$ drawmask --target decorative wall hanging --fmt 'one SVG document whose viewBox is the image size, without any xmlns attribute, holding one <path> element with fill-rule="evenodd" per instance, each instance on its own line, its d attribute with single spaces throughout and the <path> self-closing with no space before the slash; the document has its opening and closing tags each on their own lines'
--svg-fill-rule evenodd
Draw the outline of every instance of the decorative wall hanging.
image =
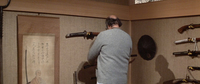
<svg viewBox="0 0 200 84">
<path fill-rule="evenodd" d="M 20 15 L 17 17 L 18 19 L 18 66 L 19 66 L 18 71 L 18 84 L 28 84 L 30 83 L 37 84 L 36 82 L 40 82 L 39 84 L 59 84 L 59 42 L 60 44 L 59 38 L 60 34 L 58 33 L 60 32 L 59 25 L 59 18 L 54 17 L 34 16 L 26 16 Z"/>
<path fill-rule="evenodd" d="M 157 49 L 155 41 L 148 35 L 144 35 L 139 39 L 138 46 L 138 52 L 142 58 L 146 60 L 150 60 L 154 58 L 156 53 L 156 49 Z"/>
</svg>

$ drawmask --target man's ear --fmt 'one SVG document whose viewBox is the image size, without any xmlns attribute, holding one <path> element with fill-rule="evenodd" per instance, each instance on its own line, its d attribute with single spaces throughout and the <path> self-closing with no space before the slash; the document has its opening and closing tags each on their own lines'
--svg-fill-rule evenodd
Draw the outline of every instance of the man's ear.
<svg viewBox="0 0 200 84">
<path fill-rule="evenodd" d="M 108 26 L 108 29 L 112 29 L 112 26 Z"/>
</svg>

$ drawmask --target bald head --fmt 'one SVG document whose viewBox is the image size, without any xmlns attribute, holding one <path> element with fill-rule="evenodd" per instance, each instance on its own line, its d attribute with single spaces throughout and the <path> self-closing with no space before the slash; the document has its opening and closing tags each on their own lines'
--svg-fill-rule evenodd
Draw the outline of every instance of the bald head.
<svg viewBox="0 0 200 84">
<path fill-rule="evenodd" d="M 110 15 L 109 18 L 116 19 L 117 19 L 117 16 L 113 15 Z"/>
<path fill-rule="evenodd" d="M 118 28 L 121 27 L 122 24 L 120 20 L 117 16 L 113 15 L 108 16 L 106 19 L 106 23 L 105 21 L 106 25 L 106 29 Z"/>
</svg>

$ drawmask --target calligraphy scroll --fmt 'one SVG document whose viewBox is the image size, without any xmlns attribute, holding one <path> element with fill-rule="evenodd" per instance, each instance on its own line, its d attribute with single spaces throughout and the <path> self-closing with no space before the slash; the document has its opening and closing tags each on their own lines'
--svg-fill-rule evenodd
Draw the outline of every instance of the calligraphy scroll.
<svg viewBox="0 0 200 84">
<path fill-rule="evenodd" d="M 28 78 L 29 82 L 33 83 L 34 82 L 41 82 L 38 84 L 54 84 L 54 52 L 55 36 L 53 35 L 23 35 L 23 58 L 22 65 L 23 63 L 22 70 L 22 78 L 23 84 L 26 84 L 26 75 Z M 23 72 L 26 72 L 26 68 L 27 68 L 27 75 Z M 36 76 L 39 78 L 41 79 L 39 80 L 37 79 Z M 27 59 L 25 59 L 25 56 L 27 56 Z M 26 66 L 25 68 L 25 64 L 27 64 L 27 67 Z M 27 53 L 24 52 L 27 51 Z M 38 73 L 39 71 L 39 75 Z M 25 63 L 26 62 L 28 63 Z"/>
<path fill-rule="evenodd" d="M 33 84 L 59 84 L 59 52 L 60 46 L 59 48 L 60 42 L 60 37 L 59 18 L 55 17 L 37 16 L 24 15 L 20 15 L 16 18 L 18 18 L 18 68 L 18 84 L 28 84 L 26 83 Z"/>
</svg>

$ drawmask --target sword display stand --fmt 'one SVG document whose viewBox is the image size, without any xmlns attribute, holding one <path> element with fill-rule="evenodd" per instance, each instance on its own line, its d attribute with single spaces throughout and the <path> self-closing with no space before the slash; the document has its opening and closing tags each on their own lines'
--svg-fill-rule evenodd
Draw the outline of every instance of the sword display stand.
<svg viewBox="0 0 200 84">
<path fill-rule="evenodd" d="M 200 41 L 200 38 L 190 38 L 189 36 L 189 38 L 176 41 L 175 40 L 175 44 L 190 43 L 195 43 L 194 48 L 194 50 L 190 50 L 178 52 L 173 52 L 173 55 L 178 56 L 189 56 L 193 58 L 195 57 L 199 57 L 198 56 L 200 53 L 199 49 L 198 48 L 197 42 Z M 186 78 L 184 79 L 177 79 L 168 81 L 166 82 L 172 83 L 173 81 L 173 84 L 177 84 L 188 83 L 196 84 L 200 84 L 200 80 L 196 80 L 192 75 L 190 71 L 200 70 L 200 67 L 192 66 L 188 66 L 187 69 L 189 73 L 193 79 L 189 79 L 191 78 L 186 74 Z M 200 28 L 200 24 L 189 24 L 191 25 L 186 25 L 181 27 L 181 28 L 178 29 L 178 32 L 181 34 L 185 31 L 189 29 Z"/>
</svg>

